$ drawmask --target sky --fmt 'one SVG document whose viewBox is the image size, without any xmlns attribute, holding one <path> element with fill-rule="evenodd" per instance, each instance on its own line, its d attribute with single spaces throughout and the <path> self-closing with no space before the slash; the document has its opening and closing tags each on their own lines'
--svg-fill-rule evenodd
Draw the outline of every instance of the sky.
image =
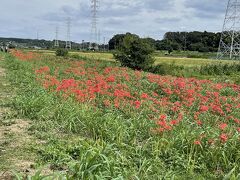
<svg viewBox="0 0 240 180">
<path fill-rule="evenodd" d="M 130 32 L 137 34 L 142 37 L 151 37 L 157 39 L 162 39 L 165 32 L 172 31 L 205 31 L 219 32 L 222 28 L 225 12 L 228 0 L 99 0 L 98 21 L 98 28 L 101 34 L 101 42 L 105 36 L 107 41 L 115 34 Z M 5 0 L 1 0 L 0 5 L 0 37 L 12 37 L 36 39 L 37 35 L 41 39 L 53 40 L 55 37 L 56 26 L 59 26 L 59 39 L 65 40 L 67 36 L 66 20 L 69 16 L 72 20 L 71 27 L 71 40 L 76 42 L 87 41 L 91 40 L 91 0 Z"/>
</svg>

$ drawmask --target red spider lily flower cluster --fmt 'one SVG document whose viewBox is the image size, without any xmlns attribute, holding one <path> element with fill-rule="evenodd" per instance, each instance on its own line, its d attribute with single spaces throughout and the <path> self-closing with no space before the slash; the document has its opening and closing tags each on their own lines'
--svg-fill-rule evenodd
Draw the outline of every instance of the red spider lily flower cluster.
<svg viewBox="0 0 240 180">
<path fill-rule="evenodd" d="M 27 61 L 35 59 L 39 57 L 40 55 L 37 53 L 29 52 L 25 52 L 18 50 L 11 50 L 10 53 L 14 56 L 20 60 L 25 61 Z"/>
<path fill-rule="evenodd" d="M 103 68 L 97 64 L 93 66 L 84 61 L 78 61 L 76 62 L 68 62 L 68 67 L 59 71 L 58 67 L 51 67 L 45 66 L 35 69 L 37 80 L 41 83 L 43 87 L 56 93 L 65 98 L 74 98 L 79 102 L 102 108 L 118 109 L 129 114 L 134 114 L 136 115 L 144 113 L 146 118 L 149 117 L 149 123 L 154 127 L 153 132 L 163 135 L 173 133 L 181 128 L 188 128 L 196 133 L 192 142 L 196 145 L 200 145 L 207 144 L 212 145 L 216 143 L 226 143 L 230 138 L 240 135 L 240 86 L 235 84 L 225 83 L 215 83 L 209 80 L 201 80 L 194 78 L 183 78 L 168 76 L 163 76 L 137 71 L 133 71 L 126 68 L 114 67 L 109 67 Z"/>
<path fill-rule="evenodd" d="M 60 93 L 64 97 L 70 97 L 74 96 L 77 100 L 83 103 L 90 103 L 93 105 L 97 105 L 101 104 L 106 107 L 118 108 L 124 111 L 130 111 L 133 113 L 143 110 L 153 119 L 156 125 L 155 132 L 164 133 L 169 133 L 182 124 L 188 124 L 191 128 L 202 129 L 206 129 L 210 127 L 219 131 L 219 137 L 209 137 L 209 139 L 214 139 L 225 144 L 229 138 L 233 131 L 238 132 L 240 123 L 239 116 L 235 113 L 239 111 L 240 95 L 240 86 L 233 84 L 221 83 L 223 84 L 216 84 L 208 80 L 200 80 L 193 78 L 179 78 L 167 76 L 162 76 L 140 72 L 139 71 L 131 72 L 125 68 L 109 67 L 99 71 L 97 67 L 90 68 L 85 66 L 85 62 L 75 62 L 70 64 L 70 67 L 64 70 L 65 75 L 74 77 L 76 78 L 62 79 L 56 76 L 52 76 L 48 67 L 41 67 L 35 71 L 38 78 L 40 78 L 44 87 Z M 227 89 L 234 93 L 225 95 L 223 92 Z M 199 140 L 195 141 L 194 144 L 201 144 L 202 136 Z M 155 89 L 146 88 L 146 83 L 151 86 Z"/>
</svg>

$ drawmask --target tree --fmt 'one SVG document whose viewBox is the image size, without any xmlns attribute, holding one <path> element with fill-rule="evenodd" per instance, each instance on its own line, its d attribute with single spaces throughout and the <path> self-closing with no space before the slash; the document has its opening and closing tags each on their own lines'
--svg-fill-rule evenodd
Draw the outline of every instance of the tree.
<svg viewBox="0 0 240 180">
<path fill-rule="evenodd" d="M 61 56 L 66 57 L 68 54 L 68 50 L 66 49 L 57 49 L 56 52 L 56 56 Z"/>
<path fill-rule="evenodd" d="M 154 59 L 152 58 L 152 54 L 154 51 L 153 47 L 148 43 L 144 40 L 135 35 L 128 33 L 124 36 L 124 37 L 118 48 L 114 54 L 114 56 L 121 64 L 123 66 L 129 67 L 133 69 L 142 70 L 148 69 L 154 63 Z"/>
<path fill-rule="evenodd" d="M 156 43 L 156 49 L 159 50 L 167 50 L 167 40 L 157 40 Z"/>
<path fill-rule="evenodd" d="M 199 50 L 204 48 L 204 44 L 202 43 L 193 43 L 195 44 L 191 44 L 189 48 L 191 51 L 199 51 Z"/>
<path fill-rule="evenodd" d="M 110 39 L 109 44 L 109 50 L 113 50 L 117 48 L 121 41 L 124 39 L 125 35 L 126 34 L 116 34 L 118 35 L 114 35 L 112 39 Z"/>
<path fill-rule="evenodd" d="M 221 33 L 216 33 L 204 31 L 205 32 L 192 31 L 194 32 L 169 32 L 165 33 L 164 38 L 162 41 L 156 41 L 156 46 L 158 50 L 167 50 L 169 46 L 169 42 L 174 50 L 181 49 L 185 49 L 185 44 L 186 46 L 186 50 L 195 51 L 202 51 L 206 52 L 213 51 L 211 52 L 217 51 L 219 44 L 220 39 L 221 37 Z M 231 39 L 227 39 L 227 41 L 231 41 Z"/>
<path fill-rule="evenodd" d="M 173 49 L 171 45 L 168 45 L 167 48 L 168 54 L 171 54 L 173 51 Z"/>
<path fill-rule="evenodd" d="M 126 35 L 131 35 L 137 37 L 139 37 L 135 34 L 132 34 L 128 32 L 129 33 L 124 34 L 120 34 L 114 35 L 112 39 L 110 39 L 109 44 L 109 50 L 114 50 L 118 48 L 120 44 L 123 40 Z"/>
<path fill-rule="evenodd" d="M 156 49 L 156 43 L 155 39 L 151 38 L 147 37 L 149 38 L 143 38 L 142 40 L 150 45 L 155 49 Z"/>
<path fill-rule="evenodd" d="M 180 44 L 176 42 L 170 42 L 170 45 L 173 50 L 180 50 L 181 48 Z"/>
</svg>

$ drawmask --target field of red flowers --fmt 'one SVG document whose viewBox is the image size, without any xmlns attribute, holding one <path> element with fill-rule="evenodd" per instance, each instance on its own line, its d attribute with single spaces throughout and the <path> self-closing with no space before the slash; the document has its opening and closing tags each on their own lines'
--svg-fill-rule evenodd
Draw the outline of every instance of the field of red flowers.
<svg viewBox="0 0 240 180">
<path fill-rule="evenodd" d="M 144 73 L 139 71 L 129 72 L 127 68 L 111 67 L 107 67 L 99 71 L 98 65 L 90 68 L 86 66 L 86 62 L 82 61 L 70 62 L 68 67 L 60 72 L 58 67 L 50 67 L 46 66 L 40 67 L 35 70 L 37 80 L 44 88 L 55 92 L 64 98 L 71 97 L 82 103 L 87 103 L 93 106 L 105 108 L 115 108 L 127 113 L 141 113 L 143 110 L 147 115 L 150 122 L 156 124 L 152 131 L 159 134 L 168 133 L 172 131 L 184 121 L 195 131 L 199 133 L 197 139 L 193 142 L 199 145 L 203 143 L 212 145 L 219 142 L 224 143 L 230 139 L 238 136 L 240 132 L 240 121 L 238 112 L 240 111 L 240 86 L 233 84 L 217 84 L 207 80 L 199 80 L 192 78 L 178 78 Z M 30 60 L 34 55 L 29 54 Z M 25 56 L 17 55 L 20 59 Z M 217 132 L 211 135 L 211 131 Z"/>
<path fill-rule="evenodd" d="M 32 64 L 32 72 L 38 85 L 42 87 L 46 92 L 66 101 L 70 99 L 77 104 L 86 105 L 94 109 L 103 113 L 113 113 L 117 116 L 121 116 L 117 121 L 124 121 L 127 132 L 134 131 L 134 138 L 127 137 L 123 139 L 124 143 L 131 139 L 136 139 L 136 144 L 151 141 L 151 145 L 154 150 L 149 149 L 144 158 L 148 158 L 157 152 L 159 161 L 164 161 L 170 169 L 174 170 L 178 165 L 178 158 L 172 158 L 183 155 L 186 160 L 181 163 L 180 168 L 186 167 L 183 171 L 196 170 L 200 173 L 211 171 L 212 174 L 224 175 L 233 169 L 239 169 L 240 152 L 238 148 L 240 144 L 240 85 L 225 83 L 218 83 L 208 80 L 201 80 L 194 78 L 187 78 L 167 76 L 162 76 L 111 65 L 107 65 L 102 62 L 79 60 L 65 60 L 61 59 L 53 60 L 31 53 L 25 53 L 18 51 L 11 52 L 17 59 Z M 106 127 L 111 129 L 111 123 Z"/>
</svg>

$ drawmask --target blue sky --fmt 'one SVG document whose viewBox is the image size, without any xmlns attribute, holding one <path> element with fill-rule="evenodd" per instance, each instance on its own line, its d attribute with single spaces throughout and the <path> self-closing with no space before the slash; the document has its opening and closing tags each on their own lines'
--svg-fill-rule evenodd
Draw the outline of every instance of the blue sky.
<svg viewBox="0 0 240 180">
<path fill-rule="evenodd" d="M 98 27 L 102 35 L 102 40 L 104 36 L 108 39 L 111 38 L 113 34 L 129 32 L 135 33 L 143 37 L 152 37 L 156 39 L 161 39 L 166 31 L 191 31 L 195 30 L 202 31 L 211 31 L 216 32 L 221 30 L 223 23 L 224 15 L 228 0 L 99 0 L 100 7 L 99 10 L 99 20 Z M 71 40 L 79 42 L 82 40 L 90 40 L 91 24 L 91 12 L 90 10 L 91 0 L 10 0 L 4 1 L 2 0 L 0 4 L 0 37 L 36 38 L 38 30 L 40 39 L 54 39 L 55 35 L 55 27 L 59 25 L 59 39 L 66 40 L 66 18 L 70 16 L 72 20 L 71 35 Z"/>
</svg>

